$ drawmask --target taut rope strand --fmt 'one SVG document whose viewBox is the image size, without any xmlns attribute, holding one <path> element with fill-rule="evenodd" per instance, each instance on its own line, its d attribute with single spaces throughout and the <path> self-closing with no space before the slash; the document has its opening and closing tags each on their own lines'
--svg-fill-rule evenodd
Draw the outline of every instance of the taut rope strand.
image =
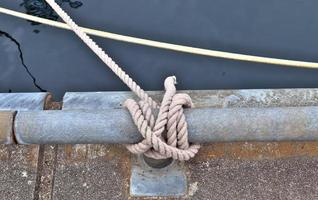
<svg viewBox="0 0 318 200">
<path fill-rule="evenodd" d="M 166 90 L 160 108 L 158 105 L 152 98 L 147 95 L 145 91 L 141 89 L 139 85 L 135 82 L 85 33 L 81 29 L 54 0 L 45 0 L 55 11 L 71 28 L 96 55 L 141 99 L 138 105 L 134 100 L 130 99 L 126 100 L 124 104 L 128 109 L 132 116 L 133 120 L 144 139 L 142 142 L 132 145 L 127 145 L 127 149 L 134 153 L 139 154 L 143 153 L 149 157 L 159 159 L 172 157 L 174 159 L 183 160 L 187 160 L 193 157 L 198 151 L 200 147 L 199 145 L 189 145 L 188 138 L 187 124 L 183 112 L 183 106 L 192 107 L 191 97 L 186 94 L 176 94 L 176 90 L 175 86 L 176 82 L 176 77 L 167 77 L 164 84 Z M 156 120 L 151 110 L 157 108 L 159 108 L 159 113 Z M 162 135 L 166 129 L 167 131 L 167 139 Z"/>
<path fill-rule="evenodd" d="M 83 27 L 77 27 L 88 34 L 110 39 L 131 43 L 153 47 L 194 54 L 220 58 L 252 62 L 269 64 L 286 66 L 308 68 L 318 68 L 318 62 L 310 62 L 293 60 L 274 58 L 249 55 L 227 52 L 206 49 L 187 46 L 167 43 L 139 38 L 117 34 L 112 33 Z M 0 13 L 2 13 L 13 16 L 36 22 L 60 28 L 65 29 L 72 30 L 67 24 L 50 20 L 43 18 L 30 15 L 24 13 L 18 12 L 0 7 Z"/>
<path fill-rule="evenodd" d="M 60 6 L 53 0 L 46 0 L 46 1 L 54 10 L 71 28 L 78 37 L 82 39 L 82 40 L 100 59 L 119 77 L 137 96 L 145 101 L 150 104 L 153 108 L 157 108 L 158 106 L 156 102 L 150 97 L 145 92 L 136 82 L 132 80 L 129 75 L 124 72 L 112 59 L 112 58 L 107 55 L 87 34 L 83 32 L 80 28 Z"/>
</svg>

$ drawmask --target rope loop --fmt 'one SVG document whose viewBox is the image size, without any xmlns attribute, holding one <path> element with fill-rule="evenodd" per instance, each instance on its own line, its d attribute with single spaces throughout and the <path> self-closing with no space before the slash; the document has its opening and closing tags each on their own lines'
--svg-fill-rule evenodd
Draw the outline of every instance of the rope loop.
<svg viewBox="0 0 318 200">
<path fill-rule="evenodd" d="M 127 145 L 128 150 L 134 153 L 139 154 L 143 153 L 147 156 L 157 159 L 162 159 L 172 157 L 173 159 L 184 160 L 188 160 L 196 155 L 200 147 L 199 145 L 189 145 L 188 138 L 187 123 L 183 111 L 183 106 L 189 107 L 193 106 L 190 96 L 186 94 L 176 94 L 176 78 L 173 76 L 166 79 L 164 84 L 165 88 L 165 92 L 160 108 L 158 105 L 141 87 L 96 44 L 71 18 L 54 0 L 45 0 L 53 9 L 68 25 L 74 32 L 118 77 L 142 100 L 138 103 L 131 99 L 128 99 L 124 104 L 128 109 L 139 131 L 145 139 L 137 144 L 131 145 Z M 159 113 L 157 116 L 156 121 L 151 109 L 156 109 L 159 108 Z"/>
<path fill-rule="evenodd" d="M 176 82 L 176 78 L 172 76 L 167 78 L 164 83 L 165 89 L 165 93 L 161 104 L 159 108 L 159 112 L 156 118 L 153 113 L 152 106 L 147 102 L 142 100 L 137 103 L 134 99 L 129 99 L 125 101 L 124 105 L 129 110 L 134 122 L 144 139 L 140 142 L 136 144 L 126 146 L 129 151 L 136 154 L 144 154 L 149 157 L 156 159 L 163 159 L 172 157 L 173 159 L 180 160 L 188 160 L 195 156 L 201 146 L 196 144 L 190 145 L 188 141 L 188 135 L 187 124 L 183 110 L 184 107 L 192 108 L 193 104 L 191 98 L 188 94 L 181 93 L 177 95 L 175 86 Z"/>
</svg>

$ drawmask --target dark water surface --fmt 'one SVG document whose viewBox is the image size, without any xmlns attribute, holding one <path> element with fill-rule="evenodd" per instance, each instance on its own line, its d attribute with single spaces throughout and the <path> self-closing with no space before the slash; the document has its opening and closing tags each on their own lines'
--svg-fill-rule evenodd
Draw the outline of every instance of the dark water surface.
<svg viewBox="0 0 318 200">
<path fill-rule="evenodd" d="M 79 1 L 59 0 L 62 6 L 75 20 L 79 25 L 127 35 L 192 46 L 254 55 L 313 61 L 318 61 L 318 21 L 318 0 L 235 0 L 202 0 L 198 1 L 188 0 L 165 1 L 161 0 L 136 0 L 132 1 L 124 0 L 85 0 Z M 92 91 L 129 90 L 121 82 L 72 32 L 43 25 L 35 25 L 30 22 L 13 17 L 0 14 L 0 30 L 7 34 L 0 34 L 0 92 L 26 92 L 37 91 L 41 89 L 53 92 L 55 96 L 60 97 L 66 91 Z M 178 89 L 219 89 L 242 88 L 273 88 L 318 87 L 318 70 L 289 68 L 270 65 L 242 62 L 192 55 L 130 44 L 94 37 L 100 46 L 105 49 L 108 54 L 147 90 L 159 90 L 163 88 L 163 81 L 166 76 L 176 75 L 178 80 Z M 40 0 L 0 0 L 0 6 L 53 19 L 59 18 Z M 22 52 L 22 56 L 25 66 L 21 61 L 19 46 Z M 36 86 L 31 76 L 36 79 Z"/>
</svg>

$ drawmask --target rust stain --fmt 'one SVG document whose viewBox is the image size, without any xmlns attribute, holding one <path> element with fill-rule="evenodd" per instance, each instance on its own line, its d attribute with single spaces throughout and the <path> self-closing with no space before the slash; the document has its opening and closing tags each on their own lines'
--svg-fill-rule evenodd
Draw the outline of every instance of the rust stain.
<svg viewBox="0 0 318 200">
<path fill-rule="evenodd" d="M 58 102 L 54 101 L 52 94 L 48 94 L 46 97 L 44 105 L 44 110 L 61 110 L 62 106 L 62 102 Z"/>
<path fill-rule="evenodd" d="M 9 141 L 13 134 L 13 129 L 12 131 L 13 124 L 13 120 L 14 112 L 5 111 L 1 111 L 0 114 L 0 143 L 5 143 L 9 142 Z"/>
<path fill-rule="evenodd" d="M 220 158 L 245 159 L 249 159 L 253 160 L 258 159 L 276 159 L 289 157 L 302 156 L 318 156 L 318 141 L 311 142 L 246 142 L 224 143 L 217 143 L 208 145 L 204 145 L 200 150 L 198 154 L 195 159 L 198 160 L 203 160 L 215 158 Z"/>
<path fill-rule="evenodd" d="M 69 144 L 65 145 L 58 145 L 63 148 L 63 154 L 62 154 L 65 158 L 65 162 L 72 164 L 73 163 L 83 162 L 86 160 L 87 154 L 87 145 L 83 144 L 78 144 L 74 145 Z"/>
<path fill-rule="evenodd" d="M 72 156 L 72 145 L 68 144 L 69 145 L 64 145 L 64 150 L 67 158 L 70 159 Z"/>
<path fill-rule="evenodd" d="M 102 158 L 108 161 L 117 160 L 121 158 L 122 157 L 127 157 L 130 155 L 125 148 L 121 145 L 114 145 L 92 144 L 78 144 L 74 145 L 70 144 L 66 144 L 68 145 L 58 145 L 61 147 L 66 160 L 70 162 L 79 162 L 89 160 L 91 159 Z"/>
<path fill-rule="evenodd" d="M 295 145 L 295 153 L 296 151 L 299 156 L 317 156 L 318 154 L 318 142 L 316 141 L 317 142 L 313 142 L 301 143 L 297 145 Z"/>
<path fill-rule="evenodd" d="M 119 171 L 120 171 L 123 178 L 123 186 L 124 196 L 125 196 L 127 200 L 130 194 L 129 191 L 130 184 L 131 168 L 131 156 L 128 152 L 127 154 L 127 150 L 123 148 L 123 146 L 121 147 L 115 147 L 113 152 L 118 151 L 118 149 L 121 153 L 122 151 L 121 156 L 118 161 L 119 165 Z"/>
<path fill-rule="evenodd" d="M 107 161 L 121 160 L 122 158 L 126 158 L 130 157 L 130 155 L 124 147 L 123 145 L 114 145 L 92 144 L 77 144 L 75 145 L 70 144 L 66 145 L 59 145 L 61 148 L 66 160 L 71 163 L 74 162 L 78 161 L 79 162 L 99 158 L 105 159 Z"/>
<path fill-rule="evenodd" d="M 0 160 L 3 161 L 8 161 L 6 160 L 10 159 L 10 155 L 8 147 L 8 145 L 0 145 Z"/>
<path fill-rule="evenodd" d="M 26 159 L 30 164 L 32 168 L 36 169 L 37 167 L 38 161 L 39 149 L 39 145 L 27 145 L 29 146 L 24 146 L 26 147 L 26 151 L 25 155 Z"/>
</svg>

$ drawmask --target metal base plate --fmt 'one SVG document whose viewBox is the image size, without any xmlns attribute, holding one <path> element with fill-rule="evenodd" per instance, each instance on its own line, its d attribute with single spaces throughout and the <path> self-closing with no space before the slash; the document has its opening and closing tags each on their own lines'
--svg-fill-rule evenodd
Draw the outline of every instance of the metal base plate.
<svg viewBox="0 0 318 200">
<path fill-rule="evenodd" d="M 185 172 L 180 162 L 174 161 L 169 165 L 165 167 L 160 169 L 151 167 L 145 162 L 142 156 L 138 156 L 133 160 L 131 170 L 132 170 L 130 182 L 130 196 L 166 196 L 179 197 L 185 195 L 187 190 L 187 181 L 186 177 Z"/>
</svg>

